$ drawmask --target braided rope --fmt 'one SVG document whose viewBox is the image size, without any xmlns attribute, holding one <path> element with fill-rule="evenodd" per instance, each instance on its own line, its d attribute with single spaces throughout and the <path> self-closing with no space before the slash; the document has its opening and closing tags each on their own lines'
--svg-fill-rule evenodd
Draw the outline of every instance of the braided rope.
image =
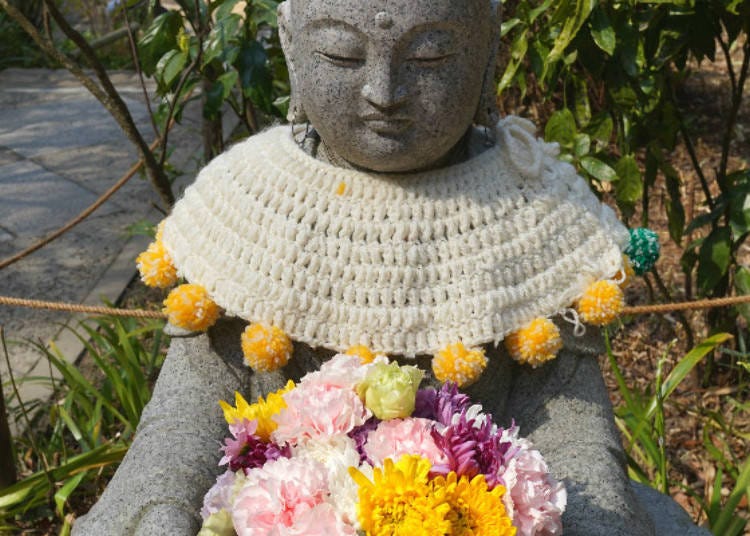
<svg viewBox="0 0 750 536">
<path fill-rule="evenodd" d="M 109 315 L 126 317 L 147 318 L 161 319 L 166 318 L 165 314 L 159 311 L 152 311 L 133 309 L 123 309 L 100 306 L 91 306 L 61 302 L 56 302 L 37 300 L 18 298 L 6 296 L 0 296 L 0 305 L 6 305 L 39 309 L 45 309 L 69 312 L 76 312 L 100 315 Z"/>
<path fill-rule="evenodd" d="M 750 303 L 750 295 L 728 297 L 682 302 L 625 307 L 622 314 L 636 315 L 641 314 L 660 313 L 689 310 L 694 310 L 723 307 L 741 304 Z"/>
<path fill-rule="evenodd" d="M 56 302 L 18 298 L 0 295 L 0 305 L 4 305 L 71 312 L 128 317 L 162 319 L 167 317 L 164 313 L 157 311 L 150 311 L 138 309 L 124 309 L 99 306 L 91 306 L 61 302 Z M 695 310 L 729 306 L 750 303 L 750 295 L 739 296 L 662 304 L 635 306 L 628 306 L 623 309 L 622 314 L 627 315 L 635 315 L 655 313 L 663 313 L 686 310 Z"/>
</svg>

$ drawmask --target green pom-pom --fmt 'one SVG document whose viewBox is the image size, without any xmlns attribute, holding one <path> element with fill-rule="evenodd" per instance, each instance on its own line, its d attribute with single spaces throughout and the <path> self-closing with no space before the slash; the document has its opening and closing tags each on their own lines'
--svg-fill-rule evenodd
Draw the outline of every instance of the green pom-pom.
<svg viewBox="0 0 750 536">
<path fill-rule="evenodd" d="M 630 229 L 630 241 L 624 252 L 630 259 L 634 270 L 637 275 L 642 275 L 651 270 L 660 256 L 660 246 L 657 234 L 652 230 L 645 228 Z"/>
</svg>

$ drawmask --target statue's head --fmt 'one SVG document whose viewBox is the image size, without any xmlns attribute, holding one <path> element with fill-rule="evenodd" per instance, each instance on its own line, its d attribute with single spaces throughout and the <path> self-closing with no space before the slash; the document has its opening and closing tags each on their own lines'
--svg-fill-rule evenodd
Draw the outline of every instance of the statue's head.
<svg viewBox="0 0 750 536">
<path fill-rule="evenodd" d="M 459 144 L 473 123 L 489 125 L 495 121 L 493 72 L 498 26 L 497 0 L 302 0 L 287 0 L 279 8 L 279 27 L 292 82 L 290 120 L 309 120 L 320 136 L 328 151 L 358 167 L 385 172 L 404 172 L 434 167 Z"/>
</svg>

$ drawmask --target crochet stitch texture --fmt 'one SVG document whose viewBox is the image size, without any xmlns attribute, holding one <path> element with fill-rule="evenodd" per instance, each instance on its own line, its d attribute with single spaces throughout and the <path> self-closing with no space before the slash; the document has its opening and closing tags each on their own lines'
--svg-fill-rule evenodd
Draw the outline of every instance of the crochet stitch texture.
<svg viewBox="0 0 750 536">
<path fill-rule="evenodd" d="M 165 222 L 163 241 L 181 276 L 202 286 L 227 313 L 252 321 L 278 325 L 294 340 L 339 351 L 361 343 L 386 354 L 409 356 L 434 353 L 446 344 L 459 340 L 470 346 L 499 341 L 536 317 L 553 315 L 569 307 L 593 281 L 613 277 L 622 266 L 622 251 L 628 242 L 628 234 L 611 209 L 601 204 L 571 166 L 556 159 L 558 146 L 535 139 L 533 123 L 511 116 L 498 123 L 496 146 L 465 162 L 445 168 L 412 174 L 384 174 L 340 168 L 314 159 L 295 144 L 288 127 L 275 127 L 241 142 L 206 166 Z"/>
</svg>

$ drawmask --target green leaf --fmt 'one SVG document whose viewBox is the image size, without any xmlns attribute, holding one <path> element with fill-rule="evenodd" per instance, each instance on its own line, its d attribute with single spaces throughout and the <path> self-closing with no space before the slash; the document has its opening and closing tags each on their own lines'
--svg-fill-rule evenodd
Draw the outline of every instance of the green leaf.
<svg viewBox="0 0 750 536">
<path fill-rule="evenodd" d="M 708 353 L 712 351 L 721 344 L 732 338 L 732 335 L 725 333 L 718 333 L 701 342 L 680 360 L 670 373 L 661 386 L 658 395 L 661 400 L 666 400 L 691 371 Z M 655 415 L 658 403 L 656 393 L 650 402 L 645 416 L 649 419 Z"/>
<path fill-rule="evenodd" d="M 511 30 L 523 22 L 518 18 L 514 18 L 506 20 L 501 23 L 500 36 L 503 37 L 508 34 Z"/>
<path fill-rule="evenodd" d="M 571 14 L 570 9 L 571 1 L 564 1 L 560 2 L 560 7 L 553 17 L 563 19 L 563 24 L 559 34 L 556 37 L 554 45 L 547 58 L 547 65 L 549 66 L 557 62 L 562 57 L 565 50 L 575 37 L 580 29 L 583 25 L 596 4 L 596 0 L 576 0 Z"/>
<path fill-rule="evenodd" d="M 251 44 L 243 44 L 237 59 L 237 67 L 244 97 L 248 98 L 252 103 L 265 113 L 274 114 L 273 101 L 275 97 L 273 87 L 273 79 L 272 74 L 267 64 L 267 54 L 260 43 L 254 40 Z"/>
<path fill-rule="evenodd" d="M 591 139 L 587 134 L 583 133 L 578 133 L 575 137 L 575 147 L 574 149 L 576 157 L 580 158 L 586 155 L 590 152 L 591 143 Z"/>
<path fill-rule="evenodd" d="M 251 17 L 257 26 L 266 25 L 272 28 L 278 28 L 277 14 L 279 1 L 275 0 L 255 0 L 251 3 L 253 8 L 251 12 L 252 17 Z"/>
<path fill-rule="evenodd" d="M 592 116 L 588 93 L 588 85 L 586 81 L 583 77 L 574 77 L 575 89 L 575 115 L 578 122 L 584 128 L 590 121 Z"/>
<path fill-rule="evenodd" d="M 527 30 L 525 29 L 514 38 L 510 48 L 511 57 L 507 64 L 504 72 L 498 85 L 498 94 L 511 85 L 519 68 L 522 64 L 524 58 L 528 50 L 529 42 L 527 38 Z"/>
<path fill-rule="evenodd" d="M 598 47 L 609 55 L 613 55 L 616 47 L 616 36 L 615 31 L 605 10 L 599 5 L 592 13 L 590 20 L 590 26 L 592 38 Z"/>
<path fill-rule="evenodd" d="M 240 75 L 235 71 L 230 71 L 221 75 L 209 88 L 206 93 L 206 99 L 203 112 L 205 118 L 215 118 L 219 113 L 224 102 L 229 96 Z"/>
<path fill-rule="evenodd" d="M 236 14 L 232 14 L 216 22 L 204 43 L 203 65 L 207 65 L 216 59 L 227 61 L 227 56 L 234 47 L 231 44 L 241 38 L 239 30 L 242 24 L 241 17 Z"/>
<path fill-rule="evenodd" d="M 562 147 L 571 150 L 573 147 L 577 130 L 575 119 L 571 111 L 566 107 L 554 113 L 550 118 L 545 128 L 545 137 L 546 141 L 559 143 Z"/>
<path fill-rule="evenodd" d="M 616 49 L 620 64 L 627 75 L 634 78 L 638 78 L 639 64 L 639 51 L 640 43 L 637 29 L 629 23 L 621 24 L 618 28 L 617 34 L 619 38 Z"/>
<path fill-rule="evenodd" d="M 727 273 L 731 260 L 731 230 L 727 227 L 717 227 L 707 236 L 700 248 L 697 275 L 697 279 L 698 287 L 704 295 L 710 294 Z"/>
<path fill-rule="evenodd" d="M 156 69 L 156 75 L 160 80 L 161 85 L 163 89 L 167 90 L 172 84 L 184 68 L 188 58 L 188 53 L 177 50 L 170 50 L 160 59 Z"/>
<path fill-rule="evenodd" d="M 713 534 L 741 534 L 742 530 L 747 523 L 747 519 L 739 518 L 736 514 L 736 510 L 744 495 L 750 499 L 750 458 L 746 458 L 741 467 L 733 489 L 730 494 L 717 520 L 713 523 L 711 527 Z"/>
<path fill-rule="evenodd" d="M 278 111 L 281 117 L 286 117 L 288 113 L 290 98 L 288 95 L 279 97 L 274 100 L 273 105 Z"/>
<path fill-rule="evenodd" d="M 614 125 L 611 115 L 607 112 L 601 112 L 593 116 L 587 127 L 586 131 L 593 139 L 598 141 L 603 145 L 608 145 L 611 137 Z"/>
<path fill-rule="evenodd" d="M 87 471 L 82 471 L 66 481 L 64 485 L 54 494 L 54 501 L 56 506 L 56 510 L 60 518 L 64 518 L 64 506 L 69 497 L 75 490 L 81 482 L 87 476 Z"/>
<path fill-rule="evenodd" d="M 750 232 L 750 188 L 746 186 L 737 188 L 738 187 L 731 188 L 728 192 L 729 197 L 730 219 L 730 226 L 737 240 Z"/>
<path fill-rule="evenodd" d="M 638 101 L 638 97 L 634 90 L 630 87 L 623 85 L 619 87 L 615 86 L 609 89 L 612 99 L 616 105 L 624 109 L 629 109 L 635 107 Z"/>
<path fill-rule="evenodd" d="M 158 16 L 146 29 L 143 36 L 138 43 L 139 55 L 143 72 L 148 76 L 152 76 L 156 70 L 159 59 L 163 57 L 166 52 L 177 47 L 177 37 L 179 30 L 182 26 L 182 18 L 178 11 L 170 11 Z"/>
<path fill-rule="evenodd" d="M 738 295 L 750 295 L 750 269 L 741 265 L 735 273 L 734 284 Z M 745 304 L 740 304 L 736 305 L 738 312 L 750 323 L 750 304 Z"/>
<path fill-rule="evenodd" d="M 640 200 L 643 194 L 643 184 L 640 170 L 636 161 L 634 155 L 625 155 L 617 163 L 615 168 L 618 178 L 616 185 L 616 198 L 619 203 L 623 203 L 627 205 L 633 205 Z"/>
<path fill-rule="evenodd" d="M 586 156 L 581 159 L 580 164 L 582 168 L 592 176 L 601 181 L 606 182 L 613 182 L 618 180 L 618 175 L 614 169 L 602 161 L 592 156 Z"/>
<path fill-rule="evenodd" d="M 222 2 L 212 2 L 210 5 L 210 9 L 215 11 L 214 16 L 217 22 L 217 23 L 227 17 L 232 16 L 232 11 L 235 7 L 241 0 L 226 0 Z"/>
<path fill-rule="evenodd" d="M 697 249 L 702 245 L 704 238 L 702 237 L 692 241 L 683 251 L 680 261 L 681 266 L 684 273 L 689 275 L 692 271 L 698 261 L 698 253 Z"/>
<path fill-rule="evenodd" d="M 539 6 L 535 8 L 530 10 L 528 16 L 528 22 L 533 23 L 541 15 L 546 12 L 555 0 L 546 0 L 539 5 Z"/>
</svg>

